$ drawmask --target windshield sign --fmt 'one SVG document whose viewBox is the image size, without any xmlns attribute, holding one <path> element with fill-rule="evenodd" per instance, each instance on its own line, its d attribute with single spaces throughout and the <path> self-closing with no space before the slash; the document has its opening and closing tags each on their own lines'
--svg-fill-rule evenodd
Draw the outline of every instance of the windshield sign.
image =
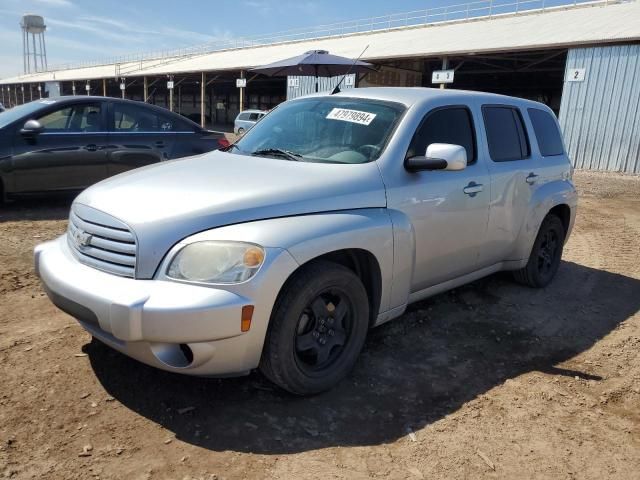
<svg viewBox="0 0 640 480">
<path fill-rule="evenodd" d="M 334 97 L 320 97 L 303 99 L 284 103 L 263 118 L 237 142 L 228 150 L 237 153 L 270 158 L 321 163 L 364 163 L 376 160 L 382 152 L 405 108 L 401 104 L 365 99 Z"/>
</svg>

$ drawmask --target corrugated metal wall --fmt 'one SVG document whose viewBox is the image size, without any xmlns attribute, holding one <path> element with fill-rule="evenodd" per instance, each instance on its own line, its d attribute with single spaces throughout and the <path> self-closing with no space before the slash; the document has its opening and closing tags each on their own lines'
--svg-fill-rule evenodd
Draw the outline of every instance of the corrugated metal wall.
<svg viewBox="0 0 640 480">
<path fill-rule="evenodd" d="M 305 76 L 289 76 L 287 80 L 287 100 L 293 99 L 308 94 L 315 93 L 315 77 Z M 342 75 L 334 77 L 318 77 L 318 84 L 319 92 L 331 91 L 340 81 L 343 77 Z M 354 88 L 355 76 L 354 74 L 350 74 L 345 78 L 340 87 L 341 90 L 345 90 L 350 88 Z"/>
<path fill-rule="evenodd" d="M 616 171 L 631 173 L 640 173 L 640 44 L 572 49 L 568 51 L 566 73 L 575 68 L 586 68 L 584 81 L 568 81 L 565 76 L 559 119 L 568 151 L 576 168 Z"/>
</svg>

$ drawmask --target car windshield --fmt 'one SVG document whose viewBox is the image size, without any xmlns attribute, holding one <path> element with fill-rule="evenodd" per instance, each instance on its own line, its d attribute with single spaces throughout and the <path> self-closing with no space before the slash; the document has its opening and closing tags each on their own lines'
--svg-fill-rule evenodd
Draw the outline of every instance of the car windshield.
<svg viewBox="0 0 640 480">
<path fill-rule="evenodd" d="M 366 163 L 377 159 L 382 152 L 398 121 L 405 110 L 404 106 L 394 103 L 365 99 L 330 97 L 321 97 L 298 100 L 282 104 L 263 118 L 237 142 L 229 149 L 235 153 L 273 158 L 322 163 Z"/>
<path fill-rule="evenodd" d="M 47 106 L 48 102 L 53 104 L 53 100 L 38 100 L 17 106 L 0 113 L 0 128 L 4 128 L 6 126 L 23 117 L 25 117 Z"/>
</svg>

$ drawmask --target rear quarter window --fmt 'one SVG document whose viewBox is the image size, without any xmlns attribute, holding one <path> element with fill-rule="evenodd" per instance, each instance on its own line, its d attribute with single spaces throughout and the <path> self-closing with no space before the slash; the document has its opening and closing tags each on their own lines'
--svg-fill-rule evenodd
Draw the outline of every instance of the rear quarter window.
<svg viewBox="0 0 640 480">
<path fill-rule="evenodd" d="M 561 135 L 556 122 L 552 115 L 546 111 L 534 108 L 529 108 L 528 112 L 534 131 L 539 149 L 542 156 L 555 156 L 564 154 L 564 148 Z"/>
</svg>

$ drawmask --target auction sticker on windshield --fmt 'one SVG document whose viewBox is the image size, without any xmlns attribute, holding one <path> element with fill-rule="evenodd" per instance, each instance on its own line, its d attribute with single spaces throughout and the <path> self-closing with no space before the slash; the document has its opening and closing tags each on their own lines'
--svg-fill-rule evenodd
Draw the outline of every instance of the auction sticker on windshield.
<svg viewBox="0 0 640 480">
<path fill-rule="evenodd" d="M 376 114 L 360 111 L 348 109 L 338 108 L 333 108 L 325 118 L 330 119 L 345 121 L 365 125 L 369 125 L 373 121 L 376 116 Z"/>
</svg>

